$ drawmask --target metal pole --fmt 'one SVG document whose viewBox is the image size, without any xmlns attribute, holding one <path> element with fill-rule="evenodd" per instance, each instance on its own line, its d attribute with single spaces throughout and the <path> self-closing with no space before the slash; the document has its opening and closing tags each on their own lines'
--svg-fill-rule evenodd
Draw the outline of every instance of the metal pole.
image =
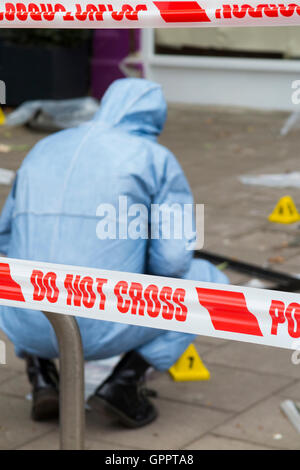
<svg viewBox="0 0 300 470">
<path fill-rule="evenodd" d="M 84 446 L 85 414 L 84 399 L 84 365 L 82 343 L 79 329 L 75 318 L 67 315 L 47 312 L 43 312 L 50 322 L 53 327 L 57 337 L 59 347 L 60 363 L 60 446 L 61 450 L 82 450 Z"/>
</svg>

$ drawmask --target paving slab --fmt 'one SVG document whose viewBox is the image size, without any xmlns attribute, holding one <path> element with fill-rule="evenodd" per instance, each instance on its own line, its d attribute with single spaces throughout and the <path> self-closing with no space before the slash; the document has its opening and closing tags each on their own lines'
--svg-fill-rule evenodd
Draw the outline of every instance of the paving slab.
<svg viewBox="0 0 300 470">
<path fill-rule="evenodd" d="M 55 430 L 48 433 L 42 437 L 31 441 L 24 445 L 19 447 L 18 450 L 60 450 L 59 435 L 59 428 L 56 428 Z M 84 449 L 87 450 L 132 450 L 133 448 L 107 443 L 100 440 L 96 441 L 86 440 Z"/>
<path fill-rule="evenodd" d="M 155 404 L 159 411 L 159 416 L 157 420 L 143 429 L 132 430 L 122 428 L 115 419 L 108 416 L 104 413 L 91 412 L 87 414 L 87 439 L 96 441 L 100 440 L 110 443 L 140 449 L 180 449 L 227 419 L 232 414 L 225 412 L 204 407 L 172 402 L 160 399 L 156 399 Z"/>
<path fill-rule="evenodd" d="M 235 237 L 235 244 L 239 245 L 240 247 L 243 246 L 245 251 L 246 246 L 254 249 L 261 253 L 267 252 L 269 251 L 274 252 L 274 255 L 281 254 L 283 255 L 290 250 L 294 250 L 293 248 L 288 246 L 295 240 L 295 233 L 275 232 L 268 229 L 263 230 L 258 230 L 242 236 Z M 291 256 L 294 252 L 292 251 Z"/>
<path fill-rule="evenodd" d="M 31 392 L 31 387 L 27 378 L 26 374 L 17 373 L 19 374 L 15 374 L 2 383 L 0 383 L 0 395 L 4 394 L 20 398 L 25 400 L 26 396 Z M 1 368 L 0 373 L 1 375 Z"/>
<path fill-rule="evenodd" d="M 210 350 L 213 347 L 208 341 L 207 342 L 205 337 L 198 337 L 192 342 L 195 344 L 198 354 L 201 355 Z"/>
<path fill-rule="evenodd" d="M 6 365 L 2 364 L 0 364 L 0 386 L 8 380 L 16 376 L 16 373 Z"/>
<path fill-rule="evenodd" d="M 278 192 L 276 196 L 270 195 L 266 198 L 258 192 L 256 187 L 243 185 L 238 179 L 240 175 L 235 175 L 231 177 L 225 177 L 220 180 L 215 179 L 214 183 L 202 185 L 195 185 L 193 188 L 195 202 L 205 204 L 205 214 L 209 215 L 215 212 L 219 212 L 218 219 L 228 220 L 228 217 L 236 216 L 240 220 L 245 220 L 250 219 L 253 225 L 262 224 L 266 225 L 270 224 L 267 218 L 269 214 L 273 209 L 278 199 Z M 216 180 L 218 187 L 218 191 L 216 191 Z"/>
<path fill-rule="evenodd" d="M 300 450 L 300 436 L 291 424 L 283 414 L 280 409 L 281 397 L 277 395 L 268 398 L 255 405 L 248 410 L 238 415 L 223 425 L 219 426 L 214 430 L 214 434 L 224 437 L 239 439 L 259 445 L 281 449 Z"/>
<path fill-rule="evenodd" d="M 285 388 L 281 389 L 281 392 L 280 390 L 279 395 L 287 399 L 290 399 L 300 403 L 300 380 L 298 381 L 297 381 L 291 385 Z M 300 366 L 298 366 L 299 368 L 299 373 L 300 371 Z"/>
<path fill-rule="evenodd" d="M 251 247 L 246 250 L 233 238 L 226 238 L 226 244 L 222 244 L 211 246 L 210 251 L 217 254 L 222 256 L 231 258 L 235 260 L 252 264 L 265 268 L 269 268 L 275 270 L 281 270 L 284 260 L 283 262 L 277 253 L 276 258 L 274 263 L 270 263 L 269 259 L 274 257 L 275 259 L 274 253 L 269 250 L 264 252 L 263 252 Z M 248 276 L 248 279 L 254 277 L 252 276 Z M 226 269 L 224 274 L 227 274 Z"/>
<path fill-rule="evenodd" d="M 38 437 L 52 430 L 54 426 L 52 422 L 44 423 L 37 423 L 30 420 L 30 402 L 10 396 L 4 395 L 0 395 L 0 449 L 5 450 L 17 448 Z"/>
<path fill-rule="evenodd" d="M 245 441 L 234 439 L 209 434 L 192 443 L 184 449 L 189 450 L 271 450 L 271 448 L 269 447 L 249 443 Z"/>
<path fill-rule="evenodd" d="M 286 262 L 285 264 L 287 269 L 290 270 L 288 271 L 297 275 L 300 275 L 300 248 L 298 248 L 293 257 L 289 258 Z"/>
<path fill-rule="evenodd" d="M 211 374 L 211 379 L 208 381 L 186 382 L 175 382 L 168 374 L 162 374 L 153 382 L 153 388 L 158 391 L 159 396 L 168 400 L 172 400 L 182 403 L 189 403 L 195 405 L 201 405 L 231 412 L 239 412 L 245 409 L 294 381 L 288 378 L 272 375 L 265 376 L 257 375 L 256 373 L 213 364 L 209 365 L 204 361 Z"/>
<path fill-rule="evenodd" d="M 195 106 L 185 106 L 179 107 L 172 105 L 169 109 L 169 118 L 161 139 L 162 143 L 168 144 L 185 166 L 187 172 L 191 166 L 198 162 L 199 167 L 202 163 L 202 172 L 197 175 L 202 181 L 206 175 L 207 166 L 212 167 L 215 163 L 215 179 L 220 175 L 224 176 L 242 171 L 259 171 L 270 167 L 274 172 L 274 167 L 284 171 L 289 169 L 285 161 L 288 157 L 293 158 L 296 153 L 291 153 L 291 148 L 297 144 L 297 136 L 290 134 L 285 138 L 280 137 L 279 132 L 286 115 L 282 114 L 280 120 L 279 113 L 265 113 L 261 114 L 247 110 L 236 111 L 232 109 L 210 108 Z M 190 146 L 185 145 L 187 140 Z"/>
<path fill-rule="evenodd" d="M 203 346 L 206 350 L 209 349 L 213 349 L 225 344 L 229 341 L 228 340 L 222 339 L 206 336 L 197 336 L 194 342 L 197 346 L 197 350 L 201 355 L 201 346 Z"/>
<path fill-rule="evenodd" d="M 278 271 L 284 271 L 284 266 L 287 266 L 290 259 L 294 259 L 300 249 L 290 245 L 295 240 L 295 235 L 283 232 L 276 232 L 268 230 L 256 230 L 248 233 L 237 236 L 237 235 L 225 237 L 223 243 L 216 245 L 211 245 L 210 250 L 218 254 L 241 261 L 243 261 L 263 267 Z"/>
<path fill-rule="evenodd" d="M 214 216 L 214 221 L 209 219 L 209 216 L 205 216 L 205 240 L 211 235 L 221 235 L 221 237 L 227 239 L 231 237 L 237 238 L 237 236 L 246 235 L 256 230 L 260 230 L 263 225 L 260 221 L 254 221 L 249 218 L 244 218 L 242 221 L 239 216 L 231 215 L 227 217 L 218 218 Z"/>
<path fill-rule="evenodd" d="M 298 379 L 300 376 L 300 367 L 292 364 L 291 359 L 292 351 L 290 350 L 247 343 L 232 341 L 216 350 L 213 350 L 203 354 L 203 360 L 210 364 L 216 364 L 228 366 L 243 370 L 247 370 L 259 373 L 260 375 L 267 374 L 282 376 Z"/>
<path fill-rule="evenodd" d="M 239 178 L 244 175 L 239 174 L 235 174 L 234 179 L 235 190 L 234 190 L 233 194 L 226 192 L 223 199 L 218 199 L 218 207 L 214 204 L 212 205 L 212 209 L 216 210 L 218 209 L 223 212 L 223 216 L 234 215 L 241 217 L 242 219 L 246 217 L 255 218 L 264 223 L 267 229 L 272 229 L 279 227 L 286 229 L 288 231 L 295 231 L 297 224 L 279 224 L 269 222 L 268 217 L 275 207 L 279 199 L 287 194 L 287 189 L 280 189 L 261 186 L 247 185 L 239 181 Z M 297 201 L 299 190 L 295 189 L 290 191 L 293 198 Z M 208 186 L 207 189 L 211 192 L 212 188 Z M 217 202 L 213 198 L 213 203 Z"/>
</svg>

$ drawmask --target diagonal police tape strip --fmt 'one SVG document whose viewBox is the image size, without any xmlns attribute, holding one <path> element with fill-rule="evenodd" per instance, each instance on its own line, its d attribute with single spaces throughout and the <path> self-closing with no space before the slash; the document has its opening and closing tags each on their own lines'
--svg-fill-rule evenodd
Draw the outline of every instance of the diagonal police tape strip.
<svg viewBox="0 0 300 470">
<path fill-rule="evenodd" d="M 101 270 L 72 266 L 4 258 L 0 258 L 0 304 L 26 309 L 40 310 L 115 322 L 235 340 L 286 348 L 295 349 L 295 340 L 300 337 L 300 294 L 233 286 L 122 272 Z M 24 323 L 26 314 L 24 310 Z"/>
<path fill-rule="evenodd" d="M 22 28 L 26 27 L 37 28 L 147 28 L 217 26 L 270 26 L 296 25 L 300 24 L 300 4 L 283 1 L 276 3 L 262 3 L 257 0 L 251 0 L 250 3 L 239 0 L 223 2 L 219 0 L 204 0 L 194 1 L 186 0 L 166 1 L 134 0 L 125 1 L 117 0 L 101 3 L 88 0 L 75 1 L 71 0 L 59 0 L 59 2 L 34 2 L 30 0 L 1 2 L 0 9 L 0 28 Z"/>
</svg>

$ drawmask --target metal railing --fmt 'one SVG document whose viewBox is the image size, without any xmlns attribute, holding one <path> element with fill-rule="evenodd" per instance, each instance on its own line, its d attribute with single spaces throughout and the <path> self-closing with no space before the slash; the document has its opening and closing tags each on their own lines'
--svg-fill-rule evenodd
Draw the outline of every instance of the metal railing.
<svg viewBox="0 0 300 470">
<path fill-rule="evenodd" d="M 67 315 L 47 312 L 43 312 L 50 322 L 53 327 L 58 340 L 59 350 L 60 374 L 60 450 L 84 450 L 85 421 L 84 390 L 84 363 L 82 343 L 79 329 L 75 318 Z"/>
</svg>

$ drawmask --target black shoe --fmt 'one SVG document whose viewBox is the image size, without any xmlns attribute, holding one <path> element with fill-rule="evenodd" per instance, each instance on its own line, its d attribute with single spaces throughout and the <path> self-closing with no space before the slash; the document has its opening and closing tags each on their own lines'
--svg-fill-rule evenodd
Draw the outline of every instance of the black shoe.
<svg viewBox="0 0 300 470">
<path fill-rule="evenodd" d="M 26 358 L 26 370 L 29 380 L 32 385 L 32 408 L 31 415 L 33 420 L 40 421 L 58 418 L 59 414 L 59 376 L 55 365 L 53 361 L 29 355 Z"/>
<path fill-rule="evenodd" d="M 144 426 L 155 420 L 158 414 L 156 409 L 147 397 L 147 395 L 141 388 L 145 373 L 150 366 L 137 352 L 131 351 L 125 355 L 117 365 L 110 376 L 96 390 L 94 394 L 89 398 L 88 403 L 92 409 L 100 410 L 104 407 L 110 411 L 115 416 L 126 426 L 132 428 L 136 428 Z"/>
</svg>

